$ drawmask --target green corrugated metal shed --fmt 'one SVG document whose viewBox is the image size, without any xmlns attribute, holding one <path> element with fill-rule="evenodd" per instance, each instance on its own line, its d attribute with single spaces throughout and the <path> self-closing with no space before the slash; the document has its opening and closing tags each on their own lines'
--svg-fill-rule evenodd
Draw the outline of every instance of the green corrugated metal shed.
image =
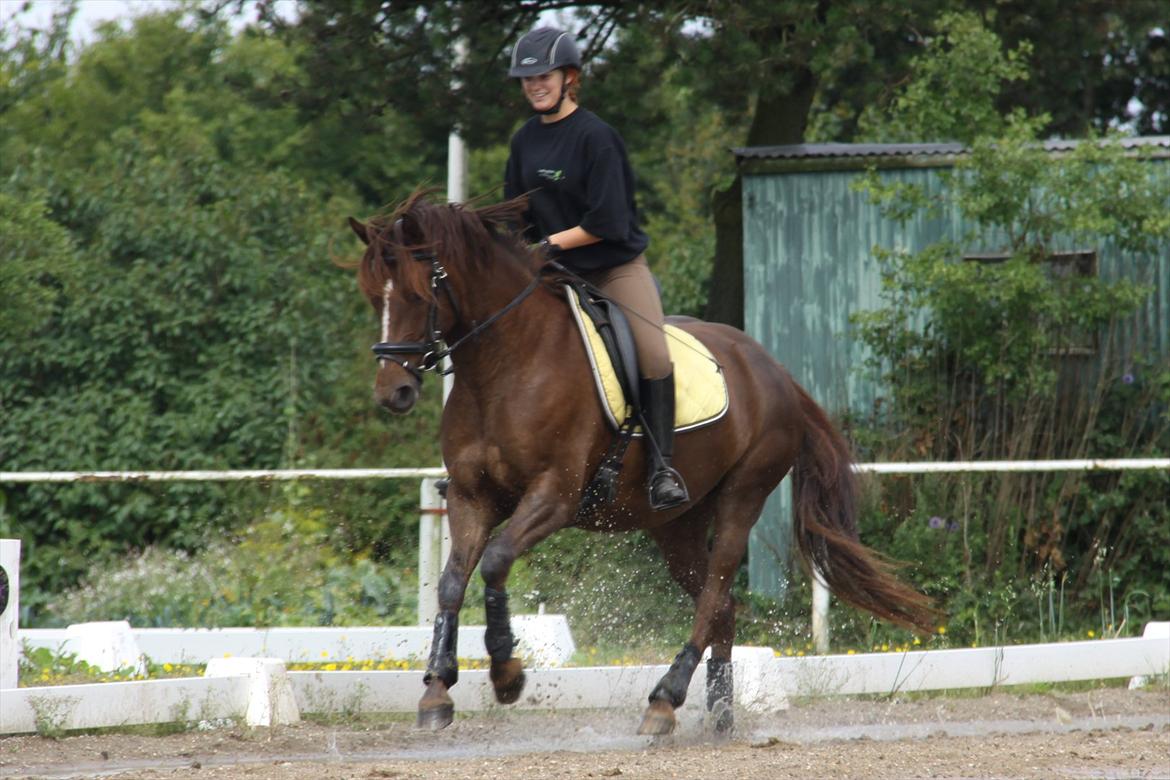
<svg viewBox="0 0 1170 780">
<path fill-rule="evenodd" d="M 957 240 L 971 228 L 956 212 L 900 224 L 883 216 L 865 193 L 852 191 L 851 185 L 868 167 L 876 167 L 884 179 L 918 184 L 937 194 L 945 184 L 939 174 L 966 152 L 959 144 L 821 144 L 734 149 L 743 179 L 745 330 L 762 343 L 830 413 L 869 408 L 877 388 L 862 372 L 866 355 L 848 323 L 853 312 L 880 307 L 881 274 L 872 247 L 900 248 L 914 253 L 944 238 Z M 1153 268 L 1155 293 L 1128 327 L 1128 342 L 1170 356 L 1170 247 L 1146 258 L 1127 257 L 1111 246 L 1083 247 L 1068 245 L 1059 249 L 1097 249 L 1100 275 L 1109 278 L 1125 274 L 1139 262 Z M 772 496 L 752 536 L 749 551 L 749 587 L 757 593 L 781 595 L 788 577 L 791 494 L 787 478 Z M 1170 164 L 1170 137 L 1148 137 L 1123 142 L 1155 165 Z M 998 250 L 993 239 L 986 245 L 963 247 L 971 254 Z M 1045 145 L 1053 154 L 1069 149 L 1075 142 L 1051 142 Z"/>
</svg>

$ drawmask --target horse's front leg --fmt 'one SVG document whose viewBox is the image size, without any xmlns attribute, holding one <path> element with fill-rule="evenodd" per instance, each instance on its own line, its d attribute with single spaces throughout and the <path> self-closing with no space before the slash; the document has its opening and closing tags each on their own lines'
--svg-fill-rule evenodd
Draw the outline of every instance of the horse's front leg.
<svg viewBox="0 0 1170 780">
<path fill-rule="evenodd" d="M 512 654 L 516 643 L 510 627 L 508 596 L 505 589 L 507 577 L 516 558 L 555 531 L 569 524 L 575 512 L 575 504 L 565 500 L 565 490 L 550 479 L 536 481 L 519 505 L 507 527 L 487 545 L 481 564 L 481 573 L 485 582 L 485 608 L 486 618 L 485 645 L 491 659 L 490 676 L 497 701 L 508 705 L 518 700 L 525 683 L 522 661 Z"/>
<path fill-rule="evenodd" d="M 473 506 L 462 506 L 453 496 L 449 506 L 451 520 L 452 540 L 451 553 L 440 578 L 438 591 L 439 611 L 435 619 L 432 643 L 424 680 L 426 688 L 418 707 L 417 725 L 422 728 L 441 729 L 453 722 L 454 704 L 448 691 L 458 680 L 457 644 L 459 616 L 470 575 L 481 557 L 493 522 L 485 512 L 477 512 Z"/>
</svg>

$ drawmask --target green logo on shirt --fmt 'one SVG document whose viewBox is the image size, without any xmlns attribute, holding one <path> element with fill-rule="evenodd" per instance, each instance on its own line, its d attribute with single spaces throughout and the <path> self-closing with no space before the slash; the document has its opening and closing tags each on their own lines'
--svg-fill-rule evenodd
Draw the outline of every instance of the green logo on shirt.
<svg viewBox="0 0 1170 780">
<path fill-rule="evenodd" d="M 564 180 L 564 171 L 559 169 L 554 170 L 552 169 L 538 169 L 537 172 L 538 177 L 544 178 L 554 182 L 558 182 Z"/>
</svg>

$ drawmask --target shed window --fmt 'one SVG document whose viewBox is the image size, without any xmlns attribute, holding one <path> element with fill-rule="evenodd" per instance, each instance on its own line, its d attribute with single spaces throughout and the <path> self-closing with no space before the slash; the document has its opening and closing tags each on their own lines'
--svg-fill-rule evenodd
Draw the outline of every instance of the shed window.
<svg viewBox="0 0 1170 780">
<path fill-rule="evenodd" d="M 1046 269 L 1051 277 L 1058 279 L 1080 278 L 1095 278 L 1098 274 L 1098 260 L 1096 250 L 1053 251 L 1045 260 Z M 1050 350 L 1050 354 L 1069 356 L 1085 356 L 1097 354 L 1098 346 L 1098 336 L 1095 330 L 1090 332 L 1080 328 L 1073 328 L 1067 335 L 1067 340 L 1061 345 Z M 965 254 L 963 260 L 997 265 L 1011 258 L 1009 254 L 997 252 L 995 253 L 977 253 Z"/>
</svg>

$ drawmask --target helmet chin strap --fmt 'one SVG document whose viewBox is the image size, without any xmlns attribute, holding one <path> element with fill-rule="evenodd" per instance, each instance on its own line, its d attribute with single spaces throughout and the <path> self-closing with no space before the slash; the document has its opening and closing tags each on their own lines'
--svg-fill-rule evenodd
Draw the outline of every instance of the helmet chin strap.
<svg viewBox="0 0 1170 780">
<path fill-rule="evenodd" d="M 545 110 L 537 110 L 536 113 L 547 116 L 557 114 L 561 108 L 566 96 L 566 86 L 567 78 L 563 78 L 559 98 L 554 106 Z"/>
</svg>

